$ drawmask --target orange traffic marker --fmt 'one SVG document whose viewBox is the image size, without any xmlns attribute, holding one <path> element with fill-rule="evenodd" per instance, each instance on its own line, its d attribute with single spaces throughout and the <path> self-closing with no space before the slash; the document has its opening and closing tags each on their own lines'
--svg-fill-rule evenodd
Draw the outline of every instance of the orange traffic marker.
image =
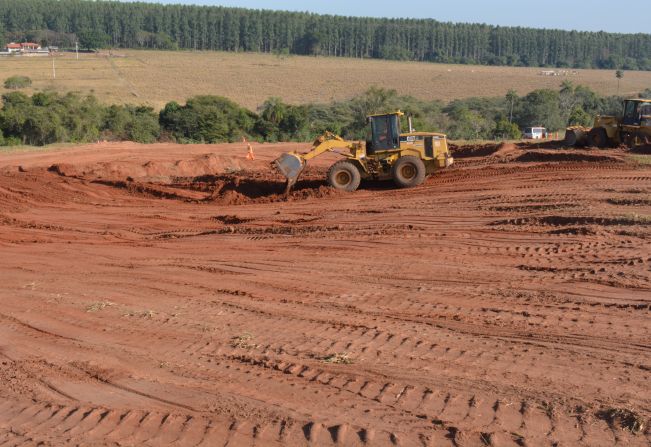
<svg viewBox="0 0 651 447">
<path fill-rule="evenodd" d="M 247 144 L 247 154 L 246 159 L 252 161 L 256 160 L 255 159 L 255 157 L 252 145 L 249 143 L 247 141 L 245 137 L 243 137 L 243 142 Z"/>
</svg>

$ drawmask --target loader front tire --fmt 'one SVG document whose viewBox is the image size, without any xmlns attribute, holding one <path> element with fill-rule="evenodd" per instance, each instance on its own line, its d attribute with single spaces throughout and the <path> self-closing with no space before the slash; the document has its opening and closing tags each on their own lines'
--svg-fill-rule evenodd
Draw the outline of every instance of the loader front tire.
<svg viewBox="0 0 651 447">
<path fill-rule="evenodd" d="M 331 166 L 327 174 L 327 178 L 329 185 L 336 189 L 349 192 L 352 192 L 358 189 L 361 181 L 361 175 L 359 169 L 351 162 L 346 160 L 342 160 Z"/>
<path fill-rule="evenodd" d="M 607 148 L 609 145 L 609 139 L 606 130 L 602 128 L 594 128 L 589 132 L 588 137 L 589 145 L 592 147 L 602 148 Z"/>
<path fill-rule="evenodd" d="M 424 182 L 426 175 L 426 166 L 420 158 L 413 156 L 403 156 L 396 161 L 391 170 L 392 177 L 396 185 L 401 188 L 410 188 L 418 186 Z"/>
</svg>

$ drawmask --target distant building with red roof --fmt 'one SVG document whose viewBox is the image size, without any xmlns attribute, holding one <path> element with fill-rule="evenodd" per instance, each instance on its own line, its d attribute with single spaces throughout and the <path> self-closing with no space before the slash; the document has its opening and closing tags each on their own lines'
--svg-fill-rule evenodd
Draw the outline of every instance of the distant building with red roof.
<svg viewBox="0 0 651 447">
<path fill-rule="evenodd" d="M 30 42 L 25 42 L 27 43 L 22 43 L 20 44 L 23 50 L 36 50 L 41 48 L 41 46 L 39 44 Z"/>
<path fill-rule="evenodd" d="M 37 43 L 30 42 L 20 43 L 16 43 L 12 42 L 5 46 L 5 51 L 14 53 L 19 52 L 27 52 L 36 51 L 41 49 L 41 45 Z"/>
</svg>

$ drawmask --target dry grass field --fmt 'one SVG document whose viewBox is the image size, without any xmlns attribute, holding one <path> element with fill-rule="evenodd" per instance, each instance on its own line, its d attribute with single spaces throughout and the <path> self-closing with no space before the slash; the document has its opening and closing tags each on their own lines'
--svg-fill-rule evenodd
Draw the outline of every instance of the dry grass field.
<svg viewBox="0 0 651 447">
<path fill-rule="evenodd" d="M 159 109 L 170 100 L 182 101 L 191 96 L 201 94 L 213 94 L 226 96 L 254 110 L 269 96 L 278 96 L 291 103 L 322 102 L 346 99 L 362 92 L 372 85 L 395 89 L 400 93 L 428 100 L 434 99 L 447 100 L 475 96 L 492 96 L 503 95 L 512 87 L 522 94 L 538 88 L 557 88 L 564 79 L 589 86 L 602 94 L 616 94 L 617 84 L 613 70 L 578 70 L 565 76 L 542 76 L 540 68 L 520 68 L 454 65 L 408 62 L 291 56 L 282 59 L 273 55 L 245 53 L 204 52 L 163 52 L 130 50 L 114 52 L 112 57 L 105 55 L 81 55 L 78 61 L 73 54 L 63 54 L 55 59 L 56 79 L 52 79 L 52 58 L 0 58 L 0 80 L 13 75 L 26 75 L 32 77 L 34 91 L 51 88 L 61 91 L 76 91 L 94 94 L 105 102 L 147 104 Z M 621 87 L 621 93 L 632 94 L 651 87 L 651 72 L 626 72 Z"/>
</svg>

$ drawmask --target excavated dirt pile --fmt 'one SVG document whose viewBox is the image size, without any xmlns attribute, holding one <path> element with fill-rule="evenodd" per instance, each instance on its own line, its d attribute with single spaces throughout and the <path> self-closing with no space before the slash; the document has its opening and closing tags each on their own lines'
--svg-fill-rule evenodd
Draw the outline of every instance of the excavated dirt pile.
<svg viewBox="0 0 651 447">
<path fill-rule="evenodd" d="M 617 446 L 648 447 L 651 442 L 651 317 L 651 166 L 642 153 L 513 144 L 454 148 L 458 164 L 411 190 L 395 190 L 390 182 L 365 185 L 354 193 L 338 193 L 325 185 L 325 172 L 334 159 L 316 158 L 289 197 L 284 197 L 284 181 L 268 167 L 272 159 L 301 145 L 256 145 L 254 161 L 246 160 L 246 147 L 240 144 L 207 146 L 105 144 L 43 152 L 0 154 L 0 445 L 85 446 L 252 446 Z"/>
<path fill-rule="evenodd" d="M 463 166 L 473 163 L 505 163 L 520 162 L 524 163 L 541 162 L 584 162 L 617 163 L 624 162 L 623 151 L 605 151 L 594 148 L 564 148 L 555 143 L 523 143 L 515 144 L 506 142 L 497 144 L 471 145 L 460 147 L 452 146 L 451 150 L 454 157 L 459 160 Z"/>
<path fill-rule="evenodd" d="M 103 163 L 87 166 L 78 166 L 68 163 L 57 163 L 50 166 L 47 170 L 59 175 L 125 190 L 132 194 L 148 197 L 180 200 L 190 202 L 212 202 L 222 205 L 241 205 L 249 203 L 266 203 L 326 197 L 338 194 L 336 190 L 326 185 L 324 169 L 307 168 L 289 195 L 285 195 L 286 183 L 274 170 L 262 171 L 246 171 L 238 170 L 231 174 L 224 174 L 224 165 L 218 162 L 219 158 L 213 155 L 206 155 L 190 161 L 177 161 L 173 163 L 154 163 L 150 162 L 134 166 L 124 163 Z"/>
<path fill-rule="evenodd" d="M 98 179 L 110 181 L 118 181 L 129 179 L 143 181 L 154 181 L 165 183 L 176 177 L 192 177 L 204 175 L 208 173 L 221 173 L 225 171 L 239 171 L 246 164 L 234 157 L 226 157 L 213 154 L 205 154 L 194 158 L 171 161 L 147 161 L 140 163 L 129 160 L 121 161 L 107 161 L 86 164 L 56 163 L 51 166 L 51 170 L 65 176 L 91 179 Z"/>
</svg>

